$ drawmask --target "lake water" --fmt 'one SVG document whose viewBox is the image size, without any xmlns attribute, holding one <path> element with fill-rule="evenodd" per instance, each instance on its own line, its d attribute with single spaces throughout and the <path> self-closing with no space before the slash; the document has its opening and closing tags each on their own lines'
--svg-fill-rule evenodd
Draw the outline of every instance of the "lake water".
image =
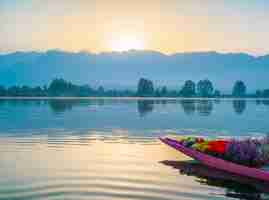
<svg viewBox="0 0 269 200">
<path fill-rule="evenodd" d="M 110 200 L 127 199 L 167 200 L 174 199 L 269 199 L 269 186 L 265 184 L 208 168 L 193 162 L 183 155 L 159 142 L 158 137 L 168 135 L 200 135 L 214 137 L 225 137 L 264 136 L 269 134 L 269 101 L 263 100 L 188 100 L 184 99 L 170 100 L 100 99 L 22 100 L 5 100 L 1 99 L 0 107 L 0 200 L 59 199 L 67 200 L 94 199 Z"/>
</svg>

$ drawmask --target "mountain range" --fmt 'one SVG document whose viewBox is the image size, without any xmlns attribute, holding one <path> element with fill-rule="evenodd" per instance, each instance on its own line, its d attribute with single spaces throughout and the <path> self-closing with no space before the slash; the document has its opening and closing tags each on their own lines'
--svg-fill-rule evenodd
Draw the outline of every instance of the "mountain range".
<svg viewBox="0 0 269 200">
<path fill-rule="evenodd" d="M 144 77 L 152 80 L 158 86 L 165 85 L 172 88 L 180 88 L 185 80 L 191 79 L 197 82 L 202 79 L 210 79 L 216 88 L 225 91 L 230 91 L 233 85 L 236 80 L 241 80 L 245 82 L 249 91 L 253 91 L 257 89 L 262 89 L 269 88 L 269 55 L 261 56 L 254 56 L 244 53 L 195 52 L 191 53 L 177 53 L 168 55 L 155 51 L 130 50 L 125 52 L 110 52 L 100 53 L 78 52 L 77 53 L 58 50 L 51 50 L 44 52 L 17 52 L 0 55 L 0 85 L 8 86 L 13 85 L 27 85 L 34 86 L 47 84 L 54 78 L 63 78 L 78 84 L 88 84 L 94 87 L 99 85 L 103 85 L 107 88 L 135 88 L 139 78 Z"/>
</svg>

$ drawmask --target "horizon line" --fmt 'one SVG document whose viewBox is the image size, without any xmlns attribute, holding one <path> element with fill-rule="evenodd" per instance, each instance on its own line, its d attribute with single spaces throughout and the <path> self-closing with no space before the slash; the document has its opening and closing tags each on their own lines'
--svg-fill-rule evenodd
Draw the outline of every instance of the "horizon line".
<svg viewBox="0 0 269 200">
<path fill-rule="evenodd" d="M 195 54 L 202 53 L 200 54 L 206 53 L 213 53 L 225 55 L 226 54 L 244 54 L 253 57 L 257 58 L 259 57 L 268 56 L 269 54 L 269 53 L 257 54 L 245 51 L 236 51 L 216 50 L 210 50 L 198 51 L 200 50 L 194 51 L 176 51 L 172 53 L 163 52 L 159 50 L 147 49 L 131 49 L 123 51 L 113 51 L 111 50 L 95 52 L 88 50 L 67 50 L 59 48 L 50 48 L 52 49 L 40 50 L 24 50 L 4 51 L 0 51 L 0 56 L 11 55 L 11 54 L 22 53 L 46 53 L 55 51 L 56 52 L 72 53 L 75 54 L 84 53 L 96 55 L 109 54 L 109 53 L 122 54 L 130 52 L 149 52 L 158 53 L 167 56 L 173 56 L 177 54 Z"/>
</svg>

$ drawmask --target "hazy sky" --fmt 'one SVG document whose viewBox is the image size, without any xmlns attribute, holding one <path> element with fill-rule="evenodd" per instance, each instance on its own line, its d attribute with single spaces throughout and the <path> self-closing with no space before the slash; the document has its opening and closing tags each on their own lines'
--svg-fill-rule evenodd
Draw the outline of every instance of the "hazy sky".
<svg viewBox="0 0 269 200">
<path fill-rule="evenodd" d="M 269 53 L 269 0 L 264 0 L 0 0 L 0 52 L 23 50 L 34 50 L 61 49 L 73 51 L 88 50 L 94 52 L 117 50 L 121 48 L 120 45 L 126 45 L 121 49 L 134 47 L 160 51 L 167 53 L 190 51 L 207 51 L 211 50 L 224 51 L 243 51 L 258 54 Z"/>
</svg>

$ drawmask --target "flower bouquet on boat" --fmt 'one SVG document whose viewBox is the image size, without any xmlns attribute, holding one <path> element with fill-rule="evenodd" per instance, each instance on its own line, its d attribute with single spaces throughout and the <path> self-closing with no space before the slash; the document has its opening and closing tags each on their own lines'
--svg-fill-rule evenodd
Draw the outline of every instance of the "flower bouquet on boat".
<svg viewBox="0 0 269 200">
<path fill-rule="evenodd" d="M 265 181 L 269 181 L 269 172 L 262 168 L 264 166 L 269 163 L 269 137 L 262 138 L 258 139 L 254 138 L 240 139 L 216 139 L 212 140 L 200 137 L 183 137 L 179 139 L 174 139 L 168 137 L 164 138 L 159 138 L 162 142 L 192 158 L 200 162 L 205 165 L 233 173 Z"/>
</svg>

